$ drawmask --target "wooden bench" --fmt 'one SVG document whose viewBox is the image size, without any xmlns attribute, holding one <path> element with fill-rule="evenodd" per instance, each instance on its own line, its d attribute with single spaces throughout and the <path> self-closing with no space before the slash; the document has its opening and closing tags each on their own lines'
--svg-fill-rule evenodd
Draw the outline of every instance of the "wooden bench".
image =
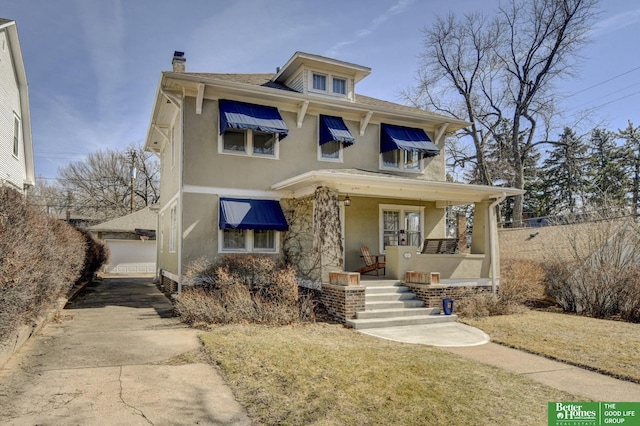
<svg viewBox="0 0 640 426">
<path fill-rule="evenodd" d="M 421 253 L 424 254 L 454 254 L 458 252 L 458 240 L 449 238 L 429 238 L 424 240 L 424 241 Z"/>
</svg>

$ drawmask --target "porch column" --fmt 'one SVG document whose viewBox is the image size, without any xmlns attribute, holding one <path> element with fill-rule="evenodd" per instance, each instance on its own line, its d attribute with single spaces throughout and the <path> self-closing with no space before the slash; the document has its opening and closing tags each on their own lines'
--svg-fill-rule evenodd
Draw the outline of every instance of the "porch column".
<svg viewBox="0 0 640 426">
<path fill-rule="evenodd" d="M 487 201 L 474 203 L 474 216 L 472 233 L 471 254 L 485 254 L 485 260 L 482 267 L 482 277 L 488 277 L 490 272 L 490 268 L 493 260 L 491 258 L 491 247 L 490 249 L 491 240 L 490 233 L 491 227 L 496 225 L 490 223 L 490 219 L 489 210 L 491 203 Z"/>
<path fill-rule="evenodd" d="M 343 271 L 343 250 L 341 240 L 341 229 L 338 193 L 326 187 L 318 187 L 315 192 L 314 215 L 314 249 L 319 253 L 321 270 L 321 282 L 325 283 L 329 282 L 329 272 Z"/>
</svg>

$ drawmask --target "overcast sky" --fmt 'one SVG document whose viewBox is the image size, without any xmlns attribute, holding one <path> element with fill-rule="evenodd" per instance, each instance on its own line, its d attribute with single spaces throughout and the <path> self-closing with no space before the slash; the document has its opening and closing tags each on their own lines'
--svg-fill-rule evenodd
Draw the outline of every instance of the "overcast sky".
<svg viewBox="0 0 640 426">
<path fill-rule="evenodd" d="M 434 16 L 478 10 L 490 15 L 500 0 L 326 0 L 322 2 L 287 0 L 55 0 L 3 0 L 0 17 L 16 20 L 29 84 L 32 127 L 37 175 L 49 178 L 57 175 L 58 168 L 100 149 L 119 149 L 144 140 L 161 71 L 170 70 L 174 50 L 185 51 L 187 71 L 245 73 L 275 72 L 296 51 L 325 55 L 372 68 L 372 73 L 358 84 L 358 93 L 400 103 L 399 91 L 414 84 L 423 38 L 422 28 L 432 26 Z M 602 17 L 592 32 L 593 42 L 584 49 L 578 77 L 562 83 L 558 89 L 563 97 L 567 125 L 574 125 L 581 111 L 589 109 L 589 120 L 613 130 L 624 127 L 629 119 L 640 126 L 640 57 L 637 48 L 640 37 L 640 3 L 627 0 L 602 0 Z M 583 120 L 579 126 L 590 126 Z"/>
</svg>

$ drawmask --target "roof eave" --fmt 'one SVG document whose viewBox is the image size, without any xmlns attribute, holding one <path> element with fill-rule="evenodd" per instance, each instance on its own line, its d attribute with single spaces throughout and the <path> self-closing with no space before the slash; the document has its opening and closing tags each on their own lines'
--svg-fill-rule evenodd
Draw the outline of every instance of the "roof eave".
<svg viewBox="0 0 640 426">
<path fill-rule="evenodd" d="M 272 185 L 271 190 L 285 193 L 292 198 L 301 198 L 312 194 L 318 186 L 328 186 L 342 193 L 353 195 L 370 196 L 410 199 L 420 199 L 426 201 L 435 201 L 450 205 L 488 201 L 494 201 L 503 195 L 512 196 L 524 194 L 525 191 L 512 188 L 508 188 L 445 182 L 428 181 L 420 179 L 413 179 L 390 175 L 371 176 L 331 170 L 331 171 L 316 170 L 304 173 Z"/>
<path fill-rule="evenodd" d="M 312 101 L 316 104 L 332 107 L 358 111 L 364 114 L 369 111 L 376 113 L 400 118 L 404 118 L 448 125 L 446 129 L 447 133 L 452 133 L 470 125 L 471 123 L 465 121 L 442 115 L 418 111 L 414 112 L 408 111 L 402 111 L 392 108 L 376 105 L 371 105 L 355 102 L 345 102 L 344 100 L 324 98 L 315 98 L 299 92 L 287 91 L 261 86 L 203 77 L 180 73 L 166 72 L 162 74 L 166 79 L 181 80 L 197 84 L 202 83 L 212 86 L 216 86 L 239 91 L 245 93 L 257 93 L 276 98 L 281 101 L 293 101 L 297 103 L 305 101 Z"/>
</svg>

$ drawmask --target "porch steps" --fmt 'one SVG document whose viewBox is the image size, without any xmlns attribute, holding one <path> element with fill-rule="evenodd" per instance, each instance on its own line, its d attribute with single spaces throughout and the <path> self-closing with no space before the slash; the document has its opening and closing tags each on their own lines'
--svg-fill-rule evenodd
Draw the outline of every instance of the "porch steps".
<svg viewBox="0 0 640 426">
<path fill-rule="evenodd" d="M 417 299 L 414 293 L 410 292 L 408 287 L 395 280 L 365 280 L 360 283 L 366 287 L 365 296 L 365 310 L 356 314 L 357 318 L 346 321 L 347 325 L 357 329 L 381 328 L 387 327 L 454 322 L 458 319 L 456 315 L 442 315 L 439 308 L 426 308 L 423 301 Z"/>
</svg>

